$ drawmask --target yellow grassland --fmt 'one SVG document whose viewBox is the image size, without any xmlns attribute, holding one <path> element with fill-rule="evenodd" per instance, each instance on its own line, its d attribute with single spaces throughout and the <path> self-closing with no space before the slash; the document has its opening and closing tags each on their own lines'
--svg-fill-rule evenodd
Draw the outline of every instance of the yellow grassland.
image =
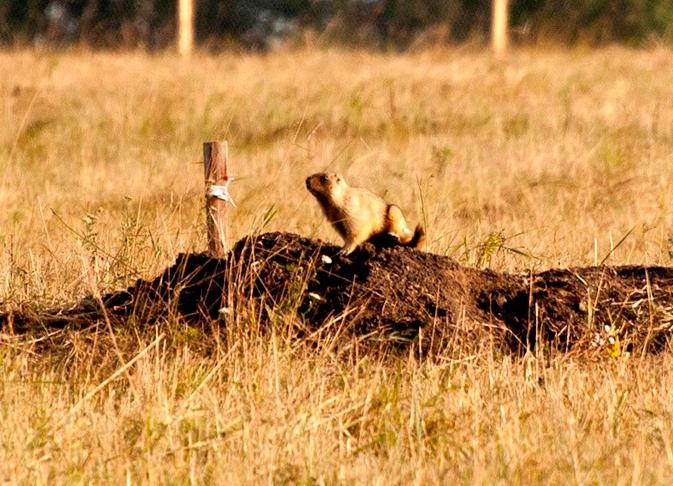
<svg viewBox="0 0 673 486">
<path fill-rule="evenodd" d="M 353 184 L 364 185 L 402 207 L 412 224 L 420 220 L 427 226 L 428 250 L 456 258 L 464 264 L 512 272 L 597 263 L 671 265 L 673 247 L 673 51 L 660 48 L 644 51 L 611 48 L 595 51 L 518 51 L 500 63 L 481 51 L 457 49 L 401 54 L 310 50 L 266 55 L 198 54 L 187 60 L 169 54 L 0 52 L 0 299 L 8 306 L 65 304 L 88 294 L 122 288 L 138 277 L 152 277 L 173 261 L 177 253 L 204 250 L 202 141 L 229 139 L 231 188 L 237 207 L 231 211 L 230 241 L 254 231 L 279 230 L 340 242 L 302 183 L 307 175 L 320 170 L 340 171 Z M 478 343 L 458 341 L 439 356 L 363 354 L 348 336 L 326 335 L 324 343 L 310 346 L 291 338 L 292 316 L 281 317 L 269 331 L 259 332 L 252 313 L 216 335 L 168 321 L 147 330 L 130 322 L 128 333 L 100 322 L 95 330 L 23 336 L 2 335 L 0 347 L 0 480 L 27 483 L 186 483 L 531 484 L 670 484 L 673 480 L 673 361 L 669 355 L 616 357 L 601 353 L 564 356 L 543 349 L 523 358 L 509 355 L 485 335 Z"/>
</svg>

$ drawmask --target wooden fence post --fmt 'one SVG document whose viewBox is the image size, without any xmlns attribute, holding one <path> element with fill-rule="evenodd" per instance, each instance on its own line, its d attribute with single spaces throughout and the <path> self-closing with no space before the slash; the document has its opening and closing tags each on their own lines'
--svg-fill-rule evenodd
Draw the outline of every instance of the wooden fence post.
<svg viewBox="0 0 673 486">
<path fill-rule="evenodd" d="M 194 0 L 178 0 L 178 51 L 180 55 L 186 56 L 190 55 L 193 49 L 194 39 Z"/>
<path fill-rule="evenodd" d="M 492 12 L 491 35 L 491 46 L 494 53 L 497 58 L 502 58 L 506 54 L 508 47 L 508 30 L 509 24 L 508 16 L 509 6 L 509 0 L 492 0 Z"/>
<path fill-rule="evenodd" d="M 221 258 L 225 257 L 227 246 L 226 242 L 227 230 L 227 213 L 228 205 L 233 203 L 227 189 L 230 178 L 227 171 L 228 153 L 228 145 L 226 141 L 205 142 L 203 146 L 206 193 L 206 209 L 208 240 L 209 253 L 211 257 Z"/>
</svg>

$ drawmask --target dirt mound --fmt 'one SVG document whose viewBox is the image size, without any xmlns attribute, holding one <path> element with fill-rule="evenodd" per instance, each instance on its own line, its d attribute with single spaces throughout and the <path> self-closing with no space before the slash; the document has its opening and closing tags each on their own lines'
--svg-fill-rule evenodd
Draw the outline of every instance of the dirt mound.
<svg viewBox="0 0 673 486">
<path fill-rule="evenodd" d="M 175 264 L 151 281 L 139 280 L 126 290 L 106 295 L 99 299 L 88 298 L 67 309 L 57 309 L 46 312 L 24 309 L 0 313 L 0 326 L 17 333 L 38 329 L 86 326 L 99 319 L 108 319 L 116 325 L 123 325 L 131 319 L 138 323 L 153 323 L 175 315 L 188 323 L 225 322 L 251 302 L 265 322 L 278 313 L 293 314 L 303 331 L 338 324 L 349 325 L 352 332 L 397 343 L 416 343 L 421 338 L 437 343 L 460 326 L 482 332 L 486 329 L 503 342 L 519 350 L 544 342 L 561 349 L 569 349 L 579 345 L 605 346 L 617 353 L 627 347 L 656 351 L 666 347 L 673 327 L 673 269 L 660 267 L 598 267 L 552 270 L 530 275 L 514 275 L 463 267 L 450 258 L 400 247 L 378 248 L 368 244 L 346 258 L 338 256 L 338 247 L 286 233 L 269 233 L 256 237 L 247 237 L 237 243 L 226 259 L 214 259 L 202 254 L 180 254 Z"/>
</svg>

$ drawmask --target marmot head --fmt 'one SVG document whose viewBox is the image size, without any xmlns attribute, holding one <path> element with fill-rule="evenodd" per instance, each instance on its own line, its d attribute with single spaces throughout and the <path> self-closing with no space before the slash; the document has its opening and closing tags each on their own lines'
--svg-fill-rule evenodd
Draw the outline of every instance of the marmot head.
<svg viewBox="0 0 673 486">
<path fill-rule="evenodd" d="M 310 176 L 306 179 L 306 187 L 315 197 L 321 197 L 339 198 L 347 185 L 343 178 L 339 174 L 333 173 L 317 173 Z"/>
</svg>

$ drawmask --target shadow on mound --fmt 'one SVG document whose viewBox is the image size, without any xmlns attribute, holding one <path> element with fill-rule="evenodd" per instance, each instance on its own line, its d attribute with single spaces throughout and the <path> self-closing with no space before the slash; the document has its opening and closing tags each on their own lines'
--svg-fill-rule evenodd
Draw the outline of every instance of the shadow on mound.
<svg viewBox="0 0 673 486">
<path fill-rule="evenodd" d="M 105 318 L 118 327 L 133 321 L 141 326 L 176 317 L 188 323 L 226 323 L 252 306 L 261 323 L 271 321 L 276 314 L 289 315 L 297 322 L 298 334 L 328 326 L 346 326 L 355 334 L 403 345 L 422 342 L 437 347 L 459 328 L 463 334 L 488 332 L 496 339 L 519 351 L 544 343 L 562 350 L 602 345 L 615 352 L 627 349 L 657 351 L 667 348 L 673 325 L 673 269 L 661 267 L 597 267 L 551 270 L 531 275 L 514 275 L 463 267 L 450 258 L 400 247 L 378 248 L 368 244 L 345 259 L 337 254 L 340 248 L 287 233 L 269 233 L 240 240 L 225 259 L 214 259 L 202 254 L 179 254 L 175 264 L 151 281 L 139 280 L 126 290 L 104 295 L 101 299 L 86 298 L 71 307 L 42 312 L 34 309 L 5 310 L 0 316 L 0 324 L 5 332 L 22 333 L 45 329 L 84 327 Z"/>
</svg>

